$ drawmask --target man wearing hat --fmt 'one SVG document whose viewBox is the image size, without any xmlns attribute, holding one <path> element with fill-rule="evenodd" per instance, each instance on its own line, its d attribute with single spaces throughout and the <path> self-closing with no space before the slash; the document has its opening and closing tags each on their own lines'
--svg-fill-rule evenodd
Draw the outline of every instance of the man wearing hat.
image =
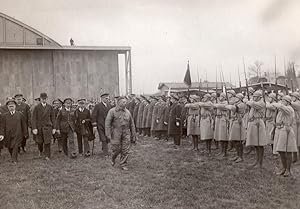
<svg viewBox="0 0 300 209">
<path fill-rule="evenodd" d="M 236 163 L 242 162 L 243 160 L 243 144 L 246 139 L 246 129 L 245 116 L 247 107 L 245 103 L 243 101 L 244 97 L 242 93 L 239 93 L 234 96 L 236 97 L 231 97 L 230 100 L 229 105 L 226 106 L 226 109 L 230 110 L 230 121 L 229 138 L 229 142 L 231 142 L 232 147 L 235 147 L 236 151 L 236 156 L 235 156 L 229 159 L 233 161 Z"/>
<path fill-rule="evenodd" d="M 85 157 L 89 157 L 91 153 L 90 154 L 89 138 L 92 134 L 94 136 L 93 134 L 91 120 L 91 116 L 89 110 L 85 108 L 86 103 L 86 99 L 80 99 L 76 102 L 78 103 L 78 107 L 75 111 L 75 123 L 77 138 L 78 148 L 79 154 L 85 153 L 84 154 Z"/>
<path fill-rule="evenodd" d="M 53 109 L 51 105 L 47 103 L 47 101 L 48 97 L 46 93 L 42 93 L 41 92 L 40 97 L 41 102 L 34 108 L 32 115 L 32 132 L 35 136 L 35 138 L 41 157 L 43 153 L 44 154 L 46 161 L 50 159 L 51 152 L 50 148 L 51 146 L 52 136 L 56 131 L 54 127 L 55 125 L 55 118 Z"/>
<path fill-rule="evenodd" d="M 23 94 L 16 94 L 14 97 L 17 105 L 16 106 L 16 111 L 18 111 L 22 113 L 24 117 L 27 129 L 28 129 L 30 118 L 30 106 L 24 102 L 24 99 Z M 22 141 L 21 146 L 23 152 L 26 152 L 25 145 L 26 147 L 26 141 L 25 137 Z"/>
<path fill-rule="evenodd" d="M 247 135 L 246 146 L 254 146 L 256 151 L 256 160 L 255 164 L 250 165 L 254 167 L 258 165 L 261 169 L 262 167 L 264 155 L 264 146 L 267 145 L 266 129 L 264 121 L 264 118 L 266 105 L 263 100 L 261 91 L 256 91 L 253 95 L 253 100 L 249 101 L 246 103 L 250 108 L 249 114 L 248 117 L 248 122 Z"/>
<path fill-rule="evenodd" d="M 282 99 L 279 103 L 275 103 L 272 105 L 278 109 L 278 113 L 276 119 L 276 126 L 274 142 L 274 150 L 280 154 L 283 169 L 277 174 L 282 175 L 286 177 L 291 176 L 292 153 L 297 151 L 297 147 L 295 135 L 293 127 L 294 114 L 295 114 L 293 109 L 291 106 L 292 100 L 290 96 L 286 95 Z"/>
<path fill-rule="evenodd" d="M 54 101 L 53 99 L 52 106 L 54 111 L 55 119 L 57 118 L 58 112 L 62 109 L 63 103 L 60 99 L 55 99 Z M 58 147 L 59 154 L 60 153 L 61 153 L 63 149 L 62 141 L 61 136 L 61 135 L 56 132 L 53 136 L 54 140 L 54 144 L 56 140 L 57 141 Z"/>
<path fill-rule="evenodd" d="M 0 141 L 4 140 L 4 144 L 8 149 L 11 156 L 12 160 L 13 163 L 17 163 L 18 151 L 18 150 L 21 145 L 24 138 L 28 139 L 28 131 L 26 122 L 24 117 L 22 113 L 18 111 L 16 111 L 16 107 L 17 103 L 14 99 L 10 99 L 6 102 L 6 106 L 7 106 L 9 111 L 5 113 L 1 116 L 2 122 L 0 129 Z"/>
<path fill-rule="evenodd" d="M 136 140 L 136 135 L 134 122 L 132 117 L 130 113 L 126 108 L 126 99 L 123 97 L 118 98 L 116 107 L 110 109 L 107 115 L 105 122 L 105 127 L 106 131 L 105 131 L 107 138 L 111 141 L 112 155 L 112 166 L 115 166 L 115 161 L 120 153 L 120 164 L 123 170 L 128 170 L 127 165 L 127 161 L 129 154 L 130 146 L 131 142 Z"/>
<path fill-rule="evenodd" d="M 73 101 L 71 98 L 66 98 L 63 102 L 63 106 L 59 112 L 56 118 L 56 128 L 57 132 L 61 135 L 62 145 L 63 150 L 65 155 L 70 157 L 71 158 L 76 158 L 77 154 L 75 144 L 75 118 L 74 111 L 71 109 Z"/>
<path fill-rule="evenodd" d="M 109 139 L 106 137 L 105 132 L 105 120 L 108 112 L 111 108 L 111 106 L 108 101 L 109 101 L 109 94 L 107 93 L 103 93 L 101 96 L 101 102 L 95 105 L 95 107 L 92 113 L 92 118 L 93 130 L 95 134 L 96 130 L 98 131 L 100 141 L 102 144 L 102 150 L 106 158 L 109 155 L 108 148 Z"/>
<path fill-rule="evenodd" d="M 297 152 L 293 153 L 293 162 L 296 162 L 298 158 L 298 156 L 297 156 L 300 151 L 300 94 L 298 92 L 294 92 L 292 93 L 291 94 L 291 98 L 292 100 L 291 105 L 294 110 L 295 114 L 295 118 L 293 122 L 293 127 L 296 139 L 296 141 L 298 152 Z"/>
<path fill-rule="evenodd" d="M 174 143 L 175 147 L 173 148 L 177 148 L 179 146 L 180 146 L 182 131 L 182 126 L 181 115 L 183 106 L 179 103 L 179 97 L 176 95 L 172 95 L 171 102 L 172 102 L 172 106 L 170 108 L 168 126 L 168 136 L 172 137 L 174 139 Z"/>
</svg>

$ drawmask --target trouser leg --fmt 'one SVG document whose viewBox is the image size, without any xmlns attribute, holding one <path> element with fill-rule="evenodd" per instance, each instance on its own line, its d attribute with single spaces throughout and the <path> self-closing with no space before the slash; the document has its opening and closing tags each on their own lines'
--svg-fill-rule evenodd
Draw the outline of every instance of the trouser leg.
<svg viewBox="0 0 300 209">
<path fill-rule="evenodd" d="M 123 137 L 121 143 L 121 148 L 120 165 L 123 166 L 121 167 L 126 166 L 128 157 L 129 156 L 130 144 L 130 136 L 126 135 L 124 136 Z"/>
<path fill-rule="evenodd" d="M 81 154 L 83 153 L 83 141 L 82 143 L 83 139 L 83 136 L 79 133 L 77 133 L 77 141 L 78 149 L 78 153 Z"/>
<path fill-rule="evenodd" d="M 117 157 L 121 152 L 121 142 L 119 143 L 113 144 L 111 145 L 112 153 L 112 160 L 114 163 Z"/>
<path fill-rule="evenodd" d="M 50 158 L 51 156 L 51 143 L 46 143 L 48 144 L 44 144 L 44 149 L 45 157 L 46 157 Z"/>
<path fill-rule="evenodd" d="M 62 147 L 63 151 L 65 155 L 68 155 L 68 144 L 67 142 L 68 138 L 67 140 L 68 136 L 67 133 L 61 133 Z"/>
<path fill-rule="evenodd" d="M 12 159 L 12 156 L 13 148 L 8 148 L 8 150 L 10 154 L 10 155 Z"/>
<path fill-rule="evenodd" d="M 43 152 L 43 143 L 38 143 L 38 149 L 41 155 Z"/>
<path fill-rule="evenodd" d="M 83 145 L 84 151 L 85 154 L 89 152 L 90 152 L 90 148 L 88 138 L 87 136 L 83 136 L 83 143 L 84 147 Z"/>
<path fill-rule="evenodd" d="M 75 138 L 75 134 L 71 129 L 68 133 L 67 138 L 69 153 L 70 157 L 75 157 L 77 155 L 76 151 Z"/>
<path fill-rule="evenodd" d="M 21 147 L 23 148 L 24 151 L 24 147 L 25 149 L 27 139 L 24 137 L 23 138 L 21 143 Z"/>
<path fill-rule="evenodd" d="M 60 153 L 63 149 L 63 144 L 61 136 L 58 136 L 57 139 L 58 145 L 58 149 Z"/>
<path fill-rule="evenodd" d="M 107 137 L 105 135 L 105 131 L 101 129 L 98 130 L 100 140 L 102 144 L 102 150 L 104 154 L 104 155 L 108 155 L 108 148 Z"/>
</svg>

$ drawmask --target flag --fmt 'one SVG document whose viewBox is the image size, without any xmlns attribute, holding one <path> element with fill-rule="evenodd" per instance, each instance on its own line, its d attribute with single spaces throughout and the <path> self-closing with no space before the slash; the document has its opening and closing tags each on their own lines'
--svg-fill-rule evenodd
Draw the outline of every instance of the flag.
<svg viewBox="0 0 300 209">
<path fill-rule="evenodd" d="M 189 63 L 188 61 L 186 73 L 184 78 L 184 82 L 187 86 L 191 87 L 192 82 L 191 84 L 191 79 L 190 70 Z"/>
</svg>

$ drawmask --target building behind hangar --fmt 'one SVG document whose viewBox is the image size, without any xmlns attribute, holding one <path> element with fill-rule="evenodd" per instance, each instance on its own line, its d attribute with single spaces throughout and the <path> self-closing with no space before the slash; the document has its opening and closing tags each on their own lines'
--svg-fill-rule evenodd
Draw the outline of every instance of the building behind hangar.
<svg viewBox="0 0 300 209">
<path fill-rule="evenodd" d="M 6 97 L 11 96 L 17 93 L 23 93 L 30 103 L 42 92 L 47 92 L 50 99 L 59 98 L 71 97 L 75 99 L 80 98 L 96 99 L 102 91 L 108 92 L 114 95 L 119 95 L 119 54 L 125 54 L 125 63 L 126 93 L 131 93 L 132 86 L 131 73 L 131 47 L 115 47 L 111 46 L 107 47 L 87 46 L 62 46 L 58 43 L 45 35 L 27 25 L 4 14 L 0 13 L 0 102 L 3 103 Z"/>
</svg>

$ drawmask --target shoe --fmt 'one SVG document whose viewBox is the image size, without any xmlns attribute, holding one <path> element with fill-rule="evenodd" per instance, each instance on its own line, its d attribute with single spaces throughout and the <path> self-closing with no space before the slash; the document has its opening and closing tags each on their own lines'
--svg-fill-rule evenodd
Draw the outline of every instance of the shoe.
<svg viewBox="0 0 300 209">
<path fill-rule="evenodd" d="M 24 147 L 22 147 L 22 150 L 25 154 L 26 152 L 26 148 Z"/>
<path fill-rule="evenodd" d="M 125 166 L 124 167 L 123 165 L 122 170 L 126 171 L 130 170 Z"/>
<path fill-rule="evenodd" d="M 288 177 L 292 176 L 291 172 L 287 171 L 283 174 L 284 177 Z"/>
<path fill-rule="evenodd" d="M 86 154 L 85 152 L 85 157 L 90 157 L 91 155 L 90 151 L 89 153 L 88 151 Z"/>
<path fill-rule="evenodd" d="M 233 162 L 238 163 L 239 163 L 243 161 L 243 159 L 239 157 Z"/>
<path fill-rule="evenodd" d="M 231 161 L 236 161 L 238 158 L 238 156 L 236 156 L 229 159 Z"/>
<path fill-rule="evenodd" d="M 279 175 L 277 176 L 282 175 L 284 174 L 286 170 L 282 170 L 282 171 L 276 173 L 276 175 Z"/>
</svg>

